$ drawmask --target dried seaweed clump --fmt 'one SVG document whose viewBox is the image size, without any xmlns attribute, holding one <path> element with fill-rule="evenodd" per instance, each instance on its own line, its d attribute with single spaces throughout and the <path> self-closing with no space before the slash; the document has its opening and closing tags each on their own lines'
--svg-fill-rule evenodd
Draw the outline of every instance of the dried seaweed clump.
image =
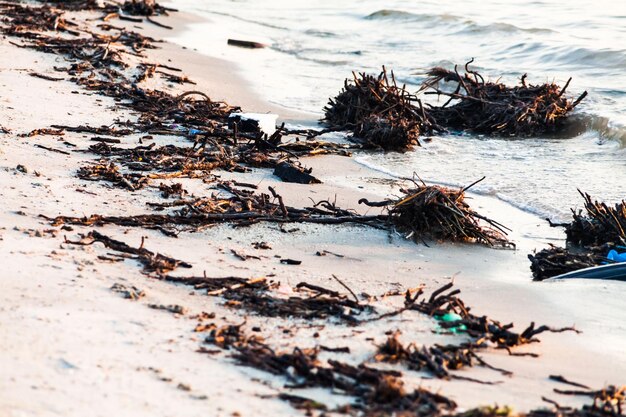
<svg viewBox="0 0 626 417">
<path fill-rule="evenodd" d="M 438 67 L 432 68 L 417 94 L 448 96 L 448 100 L 441 106 L 423 105 L 417 95 L 409 93 L 404 86 L 399 88 L 392 72 L 390 81 L 385 69 L 377 76 L 360 73 L 345 81 L 343 90 L 324 107 L 325 115 L 323 120 L 333 129 L 350 130 L 369 147 L 400 151 L 410 150 L 415 145 L 420 145 L 419 136 L 450 130 L 501 136 L 532 136 L 556 132 L 562 128 L 567 116 L 588 93 L 584 92 L 574 101 L 567 98 L 565 93 L 571 79 L 562 88 L 554 83 L 535 85 L 526 84 L 526 74 L 521 79 L 521 85 L 511 87 L 498 82 L 486 82 L 478 72 L 468 69 L 472 60 L 465 65 L 465 72 L 462 76 L 455 67 L 454 71 Z M 441 82 L 457 84 L 452 92 L 440 88 Z"/>
<path fill-rule="evenodd" d="M 413 188 L 400 190 L 404 196 L 392 203 L 389 213 L 390 219 L 397 229 L 405 233 L 416 241 L 427 239 L 469 242 L 476 242 L 492 246 L 514 247 L 514 244 L 507 239 L 505 227 L 499 223 L 477 213 L 465 201 L 465 192 L 468 188 L 460 189 L 453 189 L 440 186 L 431 186 L 415 182 Z"/>
<path fill-rule="evenodd" d="M 624 407 L 626 403 L 626 386 L 618 386 L 610 385 L 605 388 L 600 390 L 565 391 L 555 389 L 555 391 L 561 394 L 587 396 L 593 398 L 592 404 L 586 404 L 579 408 L 561 406 L 553 401 L 549 401 L 555 406 L 555 410 L 533 410 L 526 414 L 526 417 L 624 417 Z"/>
<path fill-rule="evenodd" d="M 531 269 L 534 280 L 542 280 L 577 270 L 601 265 L 610 262 L 606 256 L 611 248 L 626 245 L 626 200 L 612 206 L 593 200 L 590 195 L 579 191 L 585 202 L 585 212 L 572 210 L 573 219 L 571 223 L 552 225 L 565 227 L 567 247 L 563 248 L 554 246 L 528 256 L 531 263 Z"/>
<path fill-rule="evenodd" d="M 464 376 L 454 374 L 450 372 L 467 367 L 472 367 L 475 363 L 500 372 L 504 375 L 511 375 L 511 372 L 491 366 L 477 355 L 470 344 L 460 345 L 451 345 L 417 346 L 414 342 L 404 346 L 398 338 L 398 331 L 380 345 L 374 358 L 375 362 L 398 363 L 405 363 L 409 369 L 420 371 L 426 371 L 438 378 L 449 380 L 456 379 L 487 384 L 496 384 L 492 382 L 487 382 Z"/>
<path fill-rule="evenodd" d="M 413 391 L 407 391 L 404 387 L 399 372 L 374 369 L 361 364 L 356 366 L 334 360 L 328 360 L 326 364 L 319 360 L 317 350 L 296 348 L 290 353 L 277 353 L 267 345 L 254 343 L 237 347 L 238 352 L 233 356 L 239 364 L 262 370 L 273 374 L 287 377 L 292 388 L 318 387 L 323 388 L 331 388 L 335 391 L 354 396 L 356 400 L 349 406 L 342 407 L 339 412 L 373 417 L 386 415 L 436 417 L 447 414 L 456 408 L 456 404 L 450 399 L 441 395 L 419 388 Z"/>
<path fill-rule="evenodd" d="M 330 99 L 328 105 L 324 108 L 325 116 L 323 121 L 331 127 L 337 129 L 351 130 L 355 136 L 363 140 L 365 146 L 393 150 L 406 151 L 419 144 L 418 138 L 420 134 L 432 132 L 433 126 L 430 120 L 412 103 L 420 103 L 418 99 L 403 87 L 398 87 L 393 72 L 389 78 L 384 67 L 382 72 L 377 76 L 369 75 L 364 73 L 354 74 L 352 80 L 346 80 L 343 89 L 334 99 Z"/>
<path fill-rule="evenodd" d="M 173 9 L 165 8 L 157 3 L 153 0 L 126 0 L 122 6 L 122 10 L 128 15 L 141 16 L 151 16 L 163 14 L 167 15 L 167 11 L 176 11 Z"/>
<path fill-rule="evenodd" d="M 435 317 L 449 313 L 454 313 L 460 316 L 459 320 L 438 323 L 441 327 L 446 329 L 457 328 L 461 325 L 465 326 L 463 332 L 472 338 L 469 346 L 475 349 L 485 347 L 490 343 L 497 348 L 509 350 L 517 346 L 540 342 L 535 336 L 545 332 L 553 332 L 558 333 L 568 331 L 578 332 L 574 327 L 554 328 L 543 325 L 536 327 L 534 321 L 520 333 L 514 332 L 512 324 L 503 324 L 486 316 L 478 316 L 470 312 L 471 308 L 465 305 L 463 301 L 457 296 L 461 291 L 453 288 L 454 283 L 449 283 L 434 291 L 428 299 L 419 299 L 423 294 L 423 288 L 413 295 L 407 292 L 405 299 L 406 308 L 417 311 Z"/>
<path fill-rule="evenodd" d="M 572 209 L 573 220 L 570 224 L 566 226 L 566 234 L 568 243 L 581 246 L 600 245 L 609 243 L 616 245 L 626 245 L 626 201 L 624 200 L 612 207 L 597 201 L 593 201 L 590 195 L 579 190 L 579 192 L 585 201 L 585 214 L 581 211 L 576 212 Z"/>
<path fill-rule="evenodd" d="M 358 316 L 376 312 L 372 306 L 361 304 L 338 292 L 303 282 L 296 285 L 296 290 L 300 292 L 307 292 L 309 296 L 276 297 L 269 292 L 279 286 L 262 278 L 247 279 L 234 277 L 221 278 L 199 277 L 181 277 L 167 276 L 168 281 L 189 285 L 193 285 L 195 289 L 207 290 L 207 295 L 219 296 L 227 301 L 226 305 L 230 307 L 250 311 L 266 317 L 294 317 L 309 320 L 333 317 L 354 324 L 359 322 Z"/>
<path fill-rule="evenodd" d="M 522 76 L 520 85 L 512 87 L 496 82 L 486 82 L 478 72 L 470 70 L 468 66 L 471 61 L 465 65 L 466 72 L 461 76 L 456 68 L 452 71 L 439 67 L 432 68 L 428 73 L 429 77 L 423 84 L 421 91 L 427 90 L 426 94 L 435 94 L 448 96 L 450 98 L 444 105 L 431 107 L 429 111 L 439 125 L 451 129 L 491 135 L 514 136 L 534 136 L 558 131 L 563 125 L 568 113 L 572 111 L 588 93 L 583 93 L 574 101 L 569 100 L 564 94 L 571 80 L 562 88 L 554 83 L 537 85 L 526 84 L 526 75 Z M 452 93 L 440 90 L 437 85 L 441 82 L 456 82 L 457 86 Z"/>
<path fill-rule="evenodd" d="M 591 250 L 575 252 L 570 249 L 555 246 L 551 246 L 536 253 L 528 255 L 531 265 L 530 267 L 535 280 L 541 280 L 578 270 L 600 265 L 606 261 L 606 253 L 603 255 L 594 250 Z"/>
</svg>

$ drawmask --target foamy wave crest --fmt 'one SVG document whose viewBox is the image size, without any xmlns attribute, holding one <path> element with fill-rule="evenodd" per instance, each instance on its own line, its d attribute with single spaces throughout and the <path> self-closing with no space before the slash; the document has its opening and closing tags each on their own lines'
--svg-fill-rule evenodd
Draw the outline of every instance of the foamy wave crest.
<svg viewBox="0 0 626 417">
<path fill-rule="evenodd" d="M 400 20 L 421 21 L 425 22 L 427 21 L 450 22 L 458 22 L 463 20 L 463 18 L 459 16 L 448 14 L 418 14 L 400 10 L 388 9 L 382 9 L 365 16 L 365 19 L 372 20 Z"/>
<path fill-rule="evenodd" d="M 613 122 L 608 117 L 585 113 L 579 113 L 570 117 L 561 136 L 564 137 L 572 137 L 577 136 L 586 132 L 592 132 L 598 134 L 600 138 L 607 140 L 618 142 L 622 147 L 626 147 L 626 126 Z"/>
<path fill-rule="evenodd" d="M 483 34 L 497 32 L 511 33 L 516 32 L 541 33 L 549 33 L 554 31 L 547 28 L 523 28 L 512 24 L 500 22 L 495 22 L 487 24 L 480 24 L 472 20 L 459 16 L 445 13 L 441 14 L 413 13 L 401 10 L 387 9 L 382 9 L 365 16 L 365 19 L 372 20 L 388 20 L 435 23 L 446 24 L 455 24 L 458 33 L 477 34 Z"/>
</svg>

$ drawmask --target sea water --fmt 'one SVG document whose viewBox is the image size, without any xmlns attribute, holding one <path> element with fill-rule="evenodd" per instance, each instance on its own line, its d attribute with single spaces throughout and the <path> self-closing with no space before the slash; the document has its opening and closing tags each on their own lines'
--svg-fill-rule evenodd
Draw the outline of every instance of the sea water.
<svg viewBox="0 0 626 417">
<path fill-rule="evenodd" d="M 454 67 L 475 58 L 472 69 L 480 71 L 485 78 L 515 84 L 524 73 L 528 74 L 527 82 L 535 84 L 554 81 L 562 85 L 572 76 L 568 92 L 574 98 L 587 89 L 589 96 L 576 108 L 576 128 L 562 137 L 498 138 L 475 135 L 444 134 L 423 142 L 423 146 L 407 153 L 357 153 L 356 160 L 369 167 L 401 177 L 419 176 L 426 181 L 456 186 L 466 185 L 486 175 L 474 191 L 494 196 L 515 206 L 558 221 L 567 219 L 571 208 L 582 208 L 582 201 L 578 189 L 606 202 L 615 203 L 626 197 L 626 0 L 570 1 L 425 0 L 418 2 L 406 0 L 319 1 L 277 0 L 173 0 L 168 4 L 206 18 L 204 22 L 191 25 L 187 31 L 173 40 L 206 54 L 238 62 L 244 78 L 266 99 L 282 106 L 312 113 L 321 118 L 328 98 L 335 95 L 352 72 L 378 73 L 383 65 L 393 70 L 398 81 L 414 92 L 425 78 L 425 71 L 434 66 Z M 267 49 L 249 50 L 225 45 L 228 38 L 251 40 L 268 44 Z"/>
</svg>

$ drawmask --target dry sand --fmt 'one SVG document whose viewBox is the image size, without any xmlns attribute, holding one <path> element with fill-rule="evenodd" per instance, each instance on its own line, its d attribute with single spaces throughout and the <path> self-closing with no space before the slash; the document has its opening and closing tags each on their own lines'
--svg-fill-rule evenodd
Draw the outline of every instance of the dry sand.
<svg viewBox="0 0 626 417">
<path fill-rule="evenodd" d="M 201 312 L 215 312 L 224 322 L 242 323 L 243 314 L 223 307 L 218 299 L 143 275 L 135 261 L 108 263 L 96 258 L 108 252 L 99 245 L 83 247 L 64 244 L 64 235 L 73 240 L 88 227 L 66 231 L 53 226 L 37 216 L 146 213 L 145 202 L 156 198 L 158 191 L 129 192 L 77 179 L 75 169 L 95 159 L 91 154 L 73 151 L 89 147 L 91 135 L 18 137 L 22 133 L 53 124 L 110 124 L 117 118 L 133 117 L 115 106 L 111 99 L 86 92 L 68 81 L 53 82 L 29 76 L 30 71 L 53 75 L 60 58 L 15 47 L 0 39 L 0 125 L 12 131 L 1 135 L 0 196 L 4 202 L 0 217 L 0 257 L 4 271 L 0 283 L 0 416 L 194 416 L 207 415 L 276 416 L 301 414 L 275 397 L 285 381 L 254 370 L 234 366 L 226 354 L 211 355 L 196 353 L 205 336 L 193 332 L 196 320 L 190 317 Z M 626 372 L 626 314 L 623 283 L 581 281 L 532 283 L 525 254 L 559 238 L 542 220 L 491 198 L 473 196 L 472 206 L 512 228 L 518 251 L 504 251 L 475 246 L 446 244 L 417 245 L 397 235 L 358 226 L 296 225 L 293 233 L 282 233 L 277 226 L 260 225 L 244 229 L 220 226 L 172 239 L 153 231 L 106 226 L 101 231 L 137 247 L 145 236 L 147 248 L 190 262 L 194 269 L 177 273 L 253 277 L 274 274 L 284 292 L 302 280 L 342 290 L 329 276 L 334 273 L 358 293 L 380 294 L 392 289 L 426 285 L 430 290 L 454 278 L 466 303 L 478 312 L 522 328 L 532 321 L 557 327 L 574 325 L 584 333 L 542 334 L 540 343 L 520 349 L 541 355 L 537 358 L 511 357 L 501 351 L 484 354 L 488 362 L 515 372 L 511 378 L 478 367 L 462 372 L 464 376 L 504 382 L 493 386 L 427 379 L 423 374 L 407 371 L 407 384 L 428 386 L 453 398 L 464 408 L 493 403 L 508 404 L 521 411 L 542 405 L 542 395 L 566 404 L 579 404 L 580 400 L 551 393 L 557 385 L 546 378 L 556 373 L 595 387 L 623 383 Z M 318 340 L 313 337 L 319 326 L 250 316 L 246 327 L 261 326 L 261 333 L 278 347 L 326 345 L 351 347 L 352 354 L 337 357 L 355 364 L 370 357 L 388 329 L 402 329 L 402 340 L 424 344 L 453 342 L 456 337 L 433 334 L 434 321 L 416 313 L 407 312 L 392 319 L 356 328 L 328 324 Z M 268 170 L 255 170 L 242 178 L 263 189 L 272 184 L 291 206 L 304 206 L 312 200 L 335 199 L 340 206 L 364 211 L 356 203 L 359 198 L 383 199 L 398 189 L 395 180 L 342 157 L 315 157 L 304 161 L 325 184 L 306 186 L 279 182 Z M 198 83 L 194 88 L 252 111 L 277 111 L 285 120 L 300 120 L 309 117 L 267 104 L 247 90 L 231 64 L 166 43 L 159 50 L 150 52 L 148 61 L 170 61 Z M 109 289 L 116 283 L 139 287 L 147 296 L 132 302 Z M 146 307 L 150 304 L 180 304 L 189 311 L 183 316 Z M 331 404 L 349 401 L 320 390 L 308 390 L 307 395 Z M 198 196 L 207 192 L 206 184 L 183 179 L 184 186 Z M 379 308 L 390 310 L 401 302 L 398 296 L 379 300 Z M 231 255 L 230 249 L 262 257 L 244 262 Z M 171 36 L 166 30 L 149 25 L 143 29 L 158 37 Z M 281 265 L 275 255 L 301 260 L 301 266 Z M 190 18 L 179 15 L 168 20 L 179 29 Z M 252 242 L 267 241 L 273 250 L 255 250 Z M 122 137 L 124 144 L 136 146 L 139 136 Z M 36 144 L 67 151 L 68 155 L 37 148 Z M 323 249 L 345 256 L 315 256 Z M 159 142 L 181 139 L 160 137 Z M 23 164 L 27 173 L 15 168 Z"/>
</svg>

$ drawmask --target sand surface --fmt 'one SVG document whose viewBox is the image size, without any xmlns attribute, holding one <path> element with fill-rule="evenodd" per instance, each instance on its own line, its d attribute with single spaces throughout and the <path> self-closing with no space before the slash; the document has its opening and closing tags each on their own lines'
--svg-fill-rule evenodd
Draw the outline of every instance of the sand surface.
<svg viewBox="0 0 626 417">
<path fill-rule="evenodd" d="M 205 335 L 193 332 L 200 312 L 213 312 L 224 322 L 262 328 L 260 333 L 281 349 L 297 346 L 350 346 L 351 355 L 333 354 L 338 358 L 354 364 L 370 358 L 388 330 L 402 330 L 402 341 L 424 344 L 453 342 L 460 337 L 434 334 L 434 321 L 413 311 L 356 328 L 328 322 L 322 332 L 317 323 L 249 316 L 223 306 L 221 299 L 145 276 L 136 261 L 108 262 L 97 258 L 110 252 L 100 245 L 77 246 L 64 243 L 64 238 L 75 239 L 90 228 L 59 229 L 38 216 L 146 213 L 145 203 L 158 197 L 158 189 L 130 192 L 76 178 L 76 169 L 96 159 L 91 153 L 75 152 L 91 145 L 91 135 L 70 133 L 60 136 L 18 136 L 54 124 L 110 125 L 115 119 L 135 117 L 108 98 L 86 92 L 69 81 L 54 82 L 28 76 L 31 71 L 51 75 L 60 58 L 16 47 L 0 38 L 0 125 L 11 132 L 0 136 L 0 196 L 4 203 L 0 212 L 0 257 L 4 271 L 0 282 L 0 414 L 10 416 L 100 416 L 301 415 L 288 404 L 275 398 L 285 381 L 254 370 L 235 366 L 227 353 L 197 354 Z M 552 393 L 557 384 L 547 379 L 552 373 L 596 387 L 623 383 L 626 369 L 626 314 L 623 283 L 579 281 L 532 283 L 526 254 L 560 240 L 558 231 L 548 228 L 543 220 L 488 197 L 472 196 L 472 205 L 481 212 L 510 226 L 517 251 L 456 244 L 417 245 L 401 236 L 361 226 L 296 225 L 290 234 L 271 224 L 238 229 L 224 225 L 171 238 L 154 231 L 108 226 L 97 230 L 137 247 L 145 237 L 145 247 L 190 262 L 194 268 L 173 274 L 256 277 L 272 275 L 286 295 L 301 280 L 342 291 L 342 287 L 330 277 L 333 273 L 357 293 L 373 295 L 423 285 L 432 290 L 454 278 L 466 303 L 476 311 L 523 329 L 532 321 L 556 327 L 575 325 L 582 333 L 541 334 L 541 342 L 518 350 L 539 354 L 538 358 L 508 356 L 503 350 L 486 353 L 483 358 L 514 373 L 511 378 L 483 368 L 471 368 L 461 374 L 503 384 L 487 386 L 460 381 L 432 380 L 417 372 L 405 371 L 406 384 L 440 390 L 465 408 L 498 402 L 522 411 L 542 405 L 542 395 L 566 404 L 580 404 L 582 400 Z M 397 180 L 363 167 L 349 158 L 332 156 L 305 159 L 323 185 L 284 184 L 268 170 L 257 169 L 247 174 L 222 173 L 223 178 L 238 178 L 258 185 L 261 191 L 273 185 L 291 206 L 305 206 L 323 199 L 336 200 L 341 207 L 368 211 L 357 204 L 358 198 L 382 199 L 397 192 Z M 165 43 L 157 50 L 148 52 L 147 61 L 170 62 L 199 84 L 192 88 L 256 112 L 278 112 L 284 121 L 301 121 L 311 117 L 267 104 L 250 92 L 228 63 Z M 147 294 L 139 300 L 127 300 L 109 289 L 115 284 L 134 286 Z M 320 390 L 308 390 L 307 395 L 330 404 L 347 402 L 346 398 Z M 148 308 L 151 304 L 176 304 L 186 307 L 185 315 Z M 180 180 L 195 196 L 210 192 L 201 181 Z M 390 311 L 402 303 L 401 296 L 377 300 L 378 309 Z M 180 30 L 193 18 L 180 14 L 167 19 Z M 172 34 L 152 25 L 143 25 L 144 32 L 161 38 Z M 262 258 L 243 261 L 232 255 L 232 249 Z M 300 266 L 282 265 L 276 256 L 301 260 Z M 139 134 L 121 138 L 124 145 L 136 146 Z M 254 250 L 253 242 L 268 241 L 272 250 Z M 164 84 L 154 86 L 180 92 L 183 87 Z M 63 154 L 37 148 L 38 144 L 68 152 Z M 316 256 L 323 249 L 343 256 Z M 161 137 L 158 142 L 181 141 L 173 137 Z"/>
</svg>

